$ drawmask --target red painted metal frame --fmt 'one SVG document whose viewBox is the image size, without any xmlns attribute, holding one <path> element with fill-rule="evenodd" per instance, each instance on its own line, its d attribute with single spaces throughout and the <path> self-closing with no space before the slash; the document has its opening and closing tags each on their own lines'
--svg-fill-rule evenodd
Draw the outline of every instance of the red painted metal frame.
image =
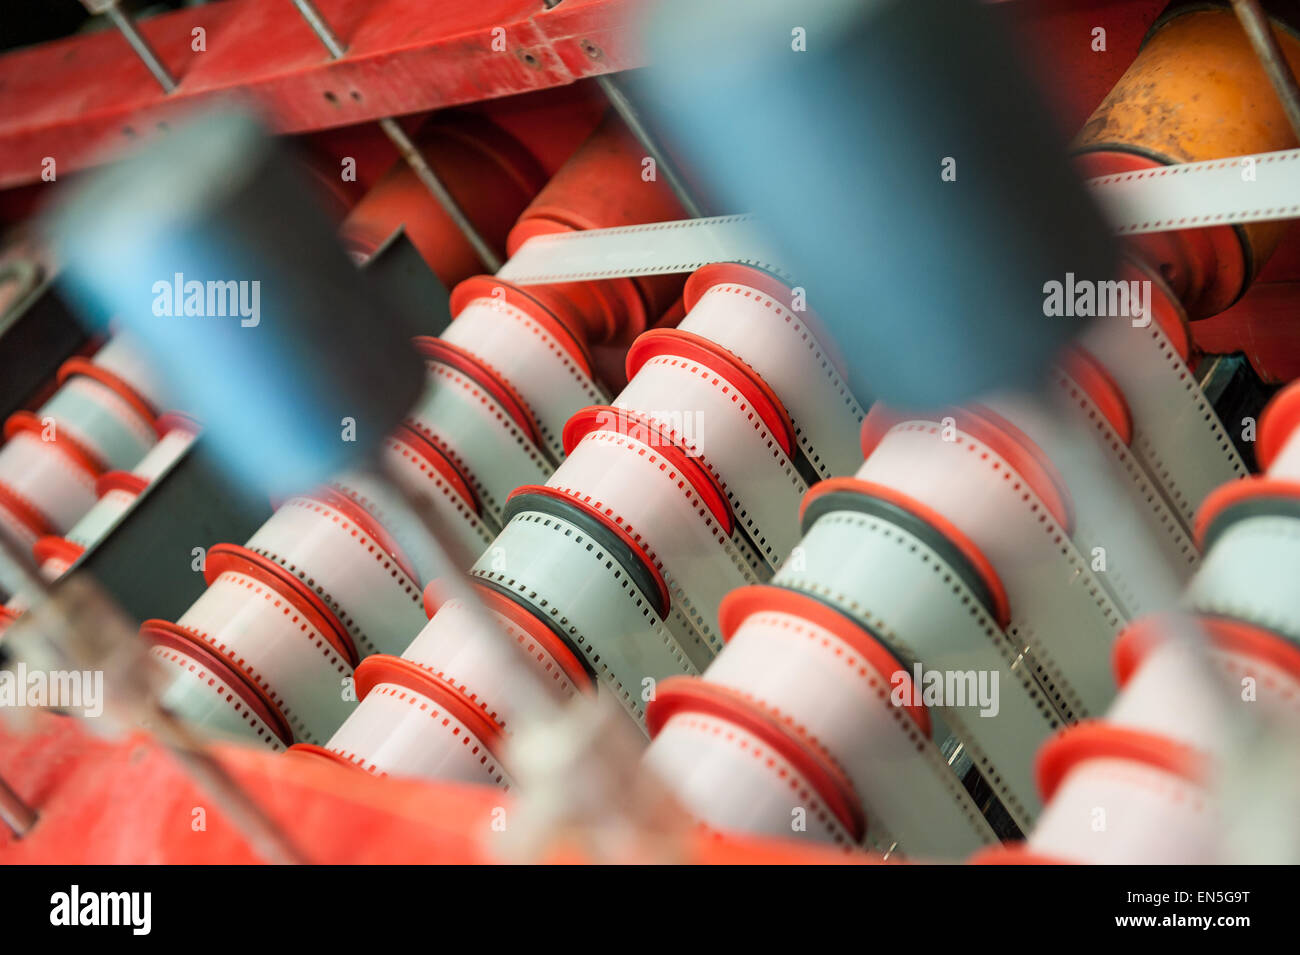
<svg viewBox="0 0 1300 955">
<path fill-rule="evenodd" d="M 31 732 L 9 733 L 0 725 L 0 772 L 22 799 L 40 808 L 38 824 L 21 840 L 15 840 L 0 824 L 0 864 L 246 864 L 261 861 L 246 839 L 167 753 L 143 731 L 117 740 L 103 739 L 70 717 L 38 713 Z M 491 852 L 494 809 L 513 802 L 495 787 L 373 776 L 360 770 L 306 756 L 281 754 L 230 744 L 213 747 L 213 753 L 244 790 L 312 862 L 335 864 L 463 864 L 499 861 Z M 722 836 L 688 829 L 674 848 L 679 861 L 702 864 L 860 864 L 880 861 L 876 857 L 739 834 Z M 541 861 L 561 864 L 589 861 L 577 847 L 558 846 Z M 204 829 L 194 827 L 195 807 L 205 808 Z"/>
<path fill-rule="evenodd" d="M 334 62 L 288 0 L 225 0 L 140 21 L 139 28 L 180 81 L 176 92 L 167 96 L 114 30 L 63 39 L 0 56 L 0 189 L 39 180 L 44 157 L 55 157 L 59 174 L 90 166 L 107 150 L 150 135 L 178 115 L 217 97 L 236 95 L 258 104 L 275 130 L 292 133 L 331 128 L 567 84 L 584 77 L 641 65 L 634 40 L 636 16 L 646 4 L 637 0 L 567 0 L 550 12 L 537 0 L 322 0 L 318 7 L 348 48 L 347 57 Z M 204 29 L 206 52 L 192 50 L 192 30 Z M 504 52 L 492 49 L 495 29 L 504 29 Z"/>
</svg>

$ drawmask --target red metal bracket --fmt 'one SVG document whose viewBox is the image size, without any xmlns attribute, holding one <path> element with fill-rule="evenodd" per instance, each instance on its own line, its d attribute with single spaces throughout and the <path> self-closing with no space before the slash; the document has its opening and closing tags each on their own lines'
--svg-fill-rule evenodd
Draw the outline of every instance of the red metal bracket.
<svg viewBox="0 0 1300 955">
<path fill-rule="evenodd" d="M 116 32 L 107 31 L 64 39 L 0 56 L 0 189 L 40 180 L 45 157 L 55 158 L 59 175 L 94 164 L 104 151 L 149 136 L 192 107 L 233 94 L 260 107 L 274 131 L 292 133 L 336 127 L 567 84 L 586 77 L 642 64 L 635 42 L 635 16 L 644 4 L 635 0 L 568 0 L 548 12 L 540 0 L 449 0 L 431 8 L 426 0 L 320 0 L 320 10 L 349 49 L 346 57 L 334 62 L 288 0 L 228 0 L 142 20 L 139 28 L 180 82 L 176 91 L 166 96 Z M 205 50 L 195 50 L 200 29 Z"/>
</svg>

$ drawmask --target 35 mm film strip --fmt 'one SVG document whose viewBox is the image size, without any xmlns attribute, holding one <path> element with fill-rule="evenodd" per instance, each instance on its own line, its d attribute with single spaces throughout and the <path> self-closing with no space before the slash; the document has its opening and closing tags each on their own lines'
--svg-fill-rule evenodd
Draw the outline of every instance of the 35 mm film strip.
<svg viewBox="0 0 1300 955">
<path fill-rule="evenodd" d="M 1300 149 L 1167 166 L 1090 179 L 1087 183 L 1118 235 L 1130 235 L 1218 225 L 1281 220 L 1300 216 Z M 520 248 L 498 274 L 520 285 L 690 272 L 713 262 L 742 262 L 790 279 L 783 257 L 764 237 L 759 223 L 750 215 L 732 215 L 536 237 Z"/>
</svg>

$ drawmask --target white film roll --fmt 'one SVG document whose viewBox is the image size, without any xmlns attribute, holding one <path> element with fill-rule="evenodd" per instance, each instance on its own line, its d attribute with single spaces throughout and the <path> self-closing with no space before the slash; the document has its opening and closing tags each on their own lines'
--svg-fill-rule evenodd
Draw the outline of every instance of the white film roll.
<svg viewBox="0 0 1300 955">
<path fill-rule="evenodd" d="M 489 721 L 455 691 L 411 663 L 378 654 L 364 662 L 357 672 L 357 688 L 361 701 L 325 746 L 329 751 L 372 774 L 422 777 L 498 786 L 508 791 L 514 784 L 490 747 L 500 740 Z"/>
<path fill-rule="evenodd" d="M 1161 593 L 1173 600 L 1174 589 L 1187 581 L 1197 560 L 1197 551 L 1181 520 L 1173 513 L 1109 421 L 1074 377 L 1060 367 L 1052 368 L 1052 379 L 1064 401 L 1057 405 L 1023 396 L 999 396 L 980 403 L 1026 434 L 1058 464 L 1074 507 L 1072 539 L 1079 553 L 1089 559 L 1090 570 L 1104 561 L 1094 573 L 1127 618 L 1162 608 Z M 1080 458 L 1067 443 L 1072 430 L 1071 414 L 1095 436 L 1106 471 L 1095 474 L 1067 466 Z M 1129 507 L 1115 507 L 1114 494 L 1125 494 Z M 1164 560 L 1159 567 L 1150 559 L 1153 543 L 1155 556 Z M 1146 518 L 1143 522 L 1132 521 L 1130 514 Z M 1096 482 L 1109 479 L 1103 490 Z"/>
<path fill-rule="evenodd" d="M 857 474 L 861 480 L 894 488 L 943 515 L 986 555 L 1006 587 L 1012 617 L 1007 630 L 1038 672 L 1040 681 L 1063 701 L 1062 714 L 1071 719 L 1104 711 L 1115 694 L 1109 666 L 1110 646 L 1124 619 L 1068 537 L 1069 501 L 1057 499 L 1050 508 L 1041 495 L 1059 495 L 1062 490 L 1045 477 L 1031 482 L 1021 470 L 1032 471 L 1039 464 L 987 423 L 957 411 L 962 415 L 961 427 L 950 417 L 943 421 L 914 420 L 897 423 L 881 436 Z M 998 450 L 968 432 L 977 425 L 986 441 L 999 441 Z M 999 451 L 1019 457 L 1015 468 Z"/>
<path fill-rule="evenodd" d="M 134 506 L 142 489 L 148 485 L 141 479 L 127 472 L 109 472 L 96 481 L 96 489 L 99 494 L 98 500 L 65 535 L 68 540 L 88 550 L 99 544 L 107 535 Z"/>
<path fill-rule="evenodd" d="M 95 475 L 53 442 L 42 441 L 38 435 L 26 430 L 15 432 L 0 450 L 0 484 L 36 512 L 49 530 L 61 533 L 68 531 L 95 502 Z M 35 527 L 30 533 L 39 533 Z"/>
<path fill-rule="evenodd" d="M 511 519 L 491 547 L 471 568 L 470 576 L 517 595 L 541 617 L 562 631 L 638 726 L 644 727 L 645 703 L 657 682 L 671 676 L 699 672 L 641 591 L 615 559 L 602 546 L 570 522 L 548 514 L 525 511 Z"/>
<path fill-rule="evenodd" d="M 440 542 L 457 568 L 467 567 L 491 542 L 493 535 L 476 513 L 477 501 L 468 482 L 445 455 L 420 434 L 402 424 L 394 434 L 385 438 L 383 453 L 394 477 L 413 493 L 421 494 L 431 501 L 448 533 L 448 540 Z M 393 538 L 409 560 L 419 583 L 423 585 L 442 572 L 437 550 L 439 542 L 434 542 L 418 515 L 413 512 L 400 492 L 385 481 L 368 473 L 349 471 L 335 477 L 329 485 L 368 511 Z"/>
<path fill-rule="evenodd" d="M 753 368 L 773 388 L 789 412 L 798 443 L 819 478 L 853 474 L 862 459 L 857 434 L 865 412 L 847 386 L 842 362 L 832 350 L 835 344 L 812 312 L 792 310 L 791 290 L 776 279 L 752 267 L 727 263 L 705 266 L 688 279 L 686 294 L 687 314 L 678 327 L 725 347 Z"/>
<path fill-rule="evenodd" d="M 1300 481 L 1300 429 L 1297 429 L 1286 442 L 1282 450 L 1269 469 L 1270 476 L 1291 480 Z"/>
<path fill-rule="evenodd" d="M 470 480 L 487 516 L 499 527 L 502 522 L 502 508 L 511 491 L 524 484 L 544 482 L 553 469 L 532 441 L 491 394 L 465 373 L 440 362 L 429 360 L 427 364 L 430 384 L 423 397 L 408 416 L 407 423 L 444 451 Z"/>
<path fill-rule="evenodd" d="M 331 644 L 331 633 L 322 630 L 296 608 L 292 600 L 264 581 L 244 573 L 228 572 L 220 574 L 175 623 L 223 656 L 250 681 L 260 687 L 290 725 L 295 741 L 324 742 L 350 713 L 353 704 L 345 698 L 345 686 L 353 671 L 344 649 Z"/>
<path fill-rule="evenodd" d="M 954 567 L 924 539 L 891 522 L 868 513 L 837 509 L 818 518 L 801 543 L 802 565 L 789 560 L 773 582 L 822 599 L 858 621 L 905 662 L 898 667 L 911 673 L 914 664 L 956 680 L 960 674 L 964 693 L 971 674 L 977 699 L 945 700 L 934 709 L 962 740 L 978 769 L 1020 828 L 1027 830 L 1040 809 L 1033 773 L 1033 754 L 1065 720 L 1066 700 L 1054 699 L 1023 666 L 1018 649 Z M 988 688 L 991 700 L 979 700 L 980 685 Z"/>
<path fill-rule="evenodd" d="M 163 380 L 149 365 L 139 345 L 128 332 L 117 331 L 91 358 L 92 362 L 124 381 L 157 409 L 165 409 L 173 407 L 172 397 Z"/>
<path fill-rule="evenodd" d="M 1300 382 L 1293 382 L 1276 393 L 1260 414 L 1257 431 L 1256 457 L 1259 469 L 1275 480 L 1300 484 Z"/>
<path fill-rule="evenodd" d="M 48 536 L 39 539 L 33 547 L 33 554 L 42 577 L 47 581 L 55 581 L 64 575 L 80 558 L 85 548 L 62 537 Z M 21 594 L 18 598 L 20 605 L 26 602 L 27 594 Z"/>
<path fill-rule="evenodd" d="M 513 732 L 514 707 L 523 681 L 535 680 L 546 688 L 555 704 L 562 704 L 577 694 L 579 685 L 587 685 L 586 673 L 572 655 L 544 625 L 525 628 L 510 617 L 488 609 L 500 633 L 486 633 L 481 615 L 470 610 L 458 599 L 443 601 L 426 625 L 402 654 L 403 658 L 426 668 L 458 689 L 508 735 Z M 581 684 L 575 684 L 573 671 L 576 666 Z"/>
<path fill-rule="evenodd" d="M 150 482 L 157 479 L 188 451 L 197 436 L 197 431 L 187 424 L 166 429 L 158 441 L 130 471 Z"/>
<path fill-rule="evenodd" d="M 721 649 L 722 641 L 716 626 L 718 606 L 729 591 L 759 580 L 723 521 L 733 521 L 723 492 L 696 459 L 691 459 L 669 442 L 657 442 L 654 435 L 644 435 L 652 444 L 637 438 L 619 413 L 610 410 L 605 421 L 598 416 L 546 484 L 608 515 L 633 538 L 662 573 L 671 590 L 674 607 L 679 607 L 708 646 L 710 658 Z"/>
<path fill-rule="evenodd" d="M 627 387 L 614 399 L 613 406 L 642 412 L 698 453 L 726 491 L 737 520 L 765 564 L 773 570 L 798 541 L 797 506 L 806 486 L 785 449 L 793 447 L 793 431 L 779 401 L 763 392 L 763 384 L 735 364 L 724 372 L 718 368 L 726 359 L 708 351 L 720 348 L 702 339 L 688 339 L 678 330 L 652 330 L 637 340 L 629 354 L 629 371 L 642 359 Z"/>
<path fill-rule="evenodd" d="M 537 424 L 543 446 L 555 462 L 563 459 L 562 429 L 570 416 L 586 405 L 607 403 L 608 397 L 592 379 L 588 359 L 585 364 L 576 344 L 552 315 L 547 322 L 536 311 L 545 309 L 533 301 L 531 310 L 523 307 L 530 299 L 512 301 L 513 296 L 494 297 L 487 295 L 468 300 L 440 337 L 472 353 L 514 387 L 528 405 Z"/>
<path fill-rule="evenodd" d="M 130 470 L 158 440 L 153 424 L 113 390 L 102 383 L 82 375 L 73 375 L 64 383 L 36 414 L 39 419 L 54 418 L 57 428 L 65 429 L 76 442 L 94 454 L 104 468 Z"/>
<path fill-rule="evenodd" d="M 1204 613 L 1219 614 L 1250 622 L 1300 641 L 1300 590 L 1297 586 L 1296 568 L 1300 566 L 1300 518 L 1283 516 L 1240 516 L 1217 534 L 1204 557 L 1200 568 L 1186 590 L 1185 599 L 1189 606 Z"/>
<path fill-rule="evenodd" d="M 696 819 L 717 830 L 751 832 L 774 837 L 799 838 L 856 851 L 859 845 L 800 768 L 758 734 L 715 715 L 682 710 L 669 716 L 646 753 L 644 764 L 662 780 Z"/>
<path fill-rule="evenodd" d="M 1185 343 L 1174 342 L 1162 328 L 1159 314 L 1147 317 L 1146 327 L 1134 327 L 1132 320 L 1115 317 L 1095 320 L 1080 338 L 1080 345 L 1100 361 L 1122 390 L 1132 415 L 1134 452 L 1189 531 L 1196 511 L 1207 495 L 1218 486 L 1246 475 L 1247 469 L 1185 361 Z M 1153 283 L 1152 310 L 1178 308 L 1158 280 L 1145 278 Z M 1169 319 L 1176 334 L 1182 318 Z"/>
<path fill-rule="evenodd" d="M 298 496 L 285 501 L 247 543 L 247 549 L 271 559 L 306 582 L 321 597 L 350 633 L 361 656 L 403 648 L 426 621 L 421 606 L 421 589 L 401 565 L 368 513 L 341 495 L 325 496 L 324 490 L 312 496 Z"/>
<path fill-rule="evenodd" d="M 1194 783 L 1164 769 L 1136 761 L 1114 758 L 1091 758 L 1072 768 L 1052 797 L 1028 843 L 1034 852 L 1068 862 L 1102 864 L 1202 864 L 1222 861 L 1217 850 L 1219 827 L 1207 793 Z"/>
<path fill-rule="evenodd" d="M 1208 646 L 1204 646 L 1186 630 L 1180 635 L 1161 640 L 1146 652 L 1130 676 L 1121 675 L 1122 687 L 1116 701 L 1104 718 L 1109 725 L 1147 732 L 1211 753 L 1224 752 L 1226 740 L 1224 734 L 1229 725 L 1225 707 L 1224 687 L 1210 667 L 1206 667 Z M 1139 634 L 1149 623 L 1145 620 L 1126 630 L 1117 647 L 1117 656 L 1132 634 Z"/>
<path fill-rule="evenodd" d="M 746 613 L 725 649 L 702 678 L 749 695 L 772 710 L 800 723 L 843 767 L 863 801 L 870 841 L 882 852 L 893 850 L 923 858 L 961 858 L 997 839 L 929 736 L 929 722 L 923 708 L 900 707 L 891 702 L 892 679 L 902 666 L 868 634 L 843 616 L 840 623 L 825 619 L 836 614 L 810 598 L 788 595 L 770 602 L 782 609 Z M 758 588 L 753 602 L 757 607 L 781 592 L 774 588 Z M 819 624 L 801 614 L 822 618 Z"/>
<path fill-rule="evenodd" d="M 151 642 L 150 655 L 159 665 L 167 683 L 160 695 L 160 703 L 185 721 L 203 728 L 206 733 L 257 742 L 278 753 L 291 743 L 290 731 L 276 710 L 252 687 L 222 661 L 186 635 L 145 630 L 141 637 Z"/>
</svg>

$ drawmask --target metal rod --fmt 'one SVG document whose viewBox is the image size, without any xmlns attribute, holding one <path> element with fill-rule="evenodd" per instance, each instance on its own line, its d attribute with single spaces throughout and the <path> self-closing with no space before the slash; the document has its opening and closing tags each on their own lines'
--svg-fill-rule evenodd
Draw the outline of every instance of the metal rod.
<svg viewBox="0 0 1300 955">
<path fill-rule="evenodd" d="M 396 121 L 390 118 L 384 118 L 377 123 L 394 145 L 417 177 L 439 204 L 471 246 L 488 271 L 496 273 L 504 263 L 489 243 L 485 240 L 429 165 L 420 151 Z"/>
<path fill-rule="evenodd" d="M 1300 89 L 1295 76 L 1280 49 L 1265 14 L 1256 0 L 1232 0 L 1232 7 L 1273 87 L 1282 105 L 1294 135 L 1300 142 Z"/>
<path fill-rule="evenodd" d="M 319 11 L 310 0 L 292 0 L 299 12 L 312 28 L 330 53 L 333 59 L 340 59 L 346 54 L 346 48 L 334 33 Z"/>
<path fill-rule="evenodd" d="M 191 778 L 204 790 L 214 796 L 219 809 L 246 839 L 254 852 L 270 865 L 297 865 L 306 862 L 307 858 L 280 827 L 207 749 L 202 739 L 172 713 L 160 704 L 154 704 L 150 729 L 166 746 Z"/>
<path fill-rule="evenodd" d="M 502 261 L 490 244 L 486 241 L 424 158 L 420 151 L 397 122 L 390 118 L 383 118 L 378 124 L 416 176 L 440 206 L 473 249 L 487 270 L 494 273 L 500 269 Z M 334 60 L 345 56 L 346 47 L 333 31 L 311 0 L 291 0 L 301 15 L 312 28 Z"/>
<path fill-rule="evenodd" d="M 139 31 L 130 15 L 120 9 L 117 0 L 114 0 L 102 9 L 113 22 L 129 44 L 163 89 L 168 94 L 174 91 L 178 84 L 156 53 Z"/>
<path fill-rule="evenodd" d="M 642 120 L 639 112 L 612 75 L 605 74 L 597 77 L 597 81 L 615 110 L 655 163 L 656 170 L 660 173 L 690 218 L 699 218 L 705 215 L 700 204 L 696 200 L 675 166 L 659 146 L 651 132 Z"/>
<path fill-rule="evenodd" d="M 37 812 L 24 802 L 2 777 L 0 777 L 0 819 L 14 834 L 17 838 L 21 838 L 34 826 L 37 819 Z"/>
</svg>

